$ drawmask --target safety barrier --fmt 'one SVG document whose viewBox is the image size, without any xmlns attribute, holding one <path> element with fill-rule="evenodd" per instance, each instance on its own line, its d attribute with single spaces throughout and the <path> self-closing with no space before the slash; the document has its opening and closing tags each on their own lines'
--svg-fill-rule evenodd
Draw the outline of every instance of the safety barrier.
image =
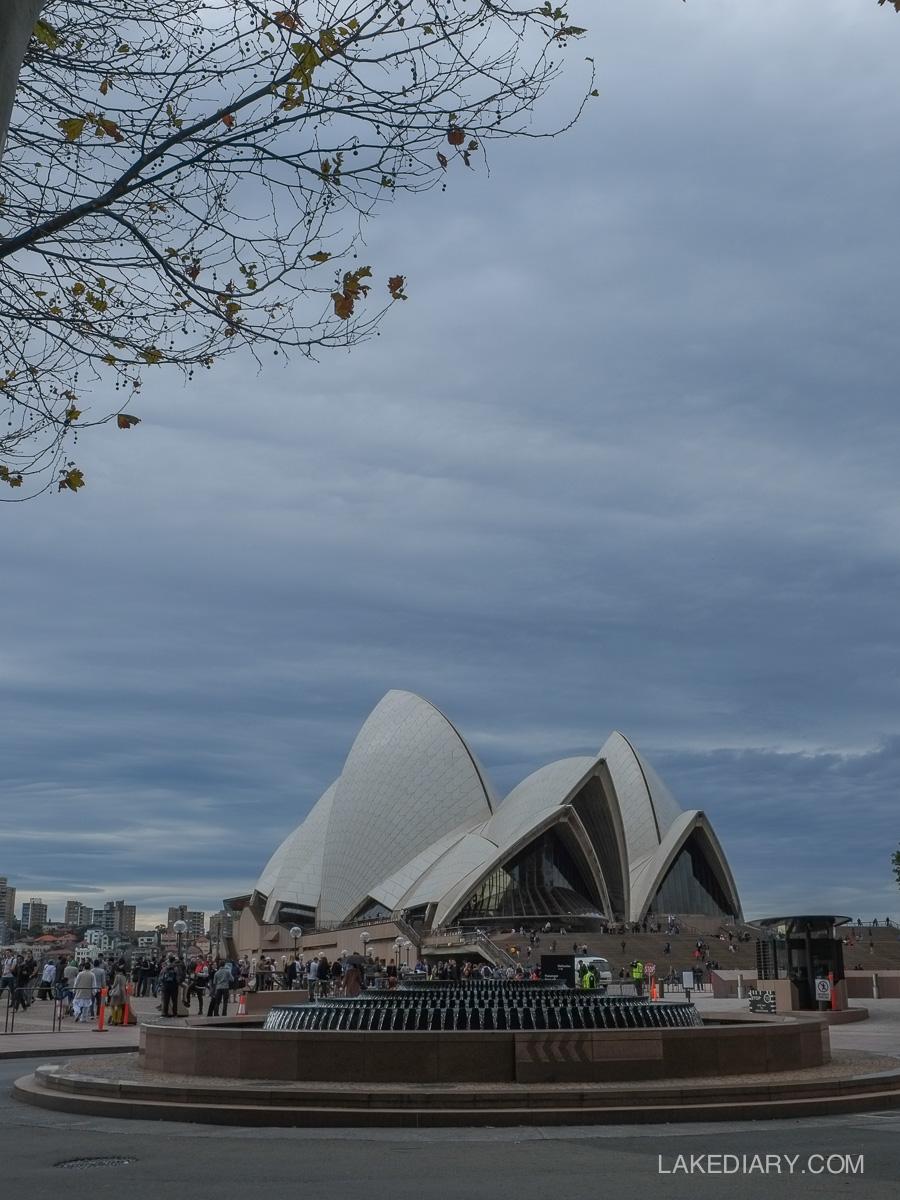
<svg viewBox="0 0 900 1200">
<path fill-rule="evenodd" d="M 50 1019 L 50 1029 L 34 1028 L 33 1016 L 29 1018 L 29 1024 L 16 1030 L 16 1018 L 18 1013 L 28 1011 L 35 1003 L 35 992 L 39 985 L 32 981 L 22 987 L 5 987 L 6 1000 L 3 1035 L 11 1035 L 16 1033 L 59 1032 L 68 1004 L 65 994 L 61 995 L 54 987 L 52 1001 L 48 1010 L 46 1006 L 48 1001 L 42 999 L 37 1002 L 39 1006 L 37 1011 L 42 1014 L 46 1012 Z"/>
</svg>

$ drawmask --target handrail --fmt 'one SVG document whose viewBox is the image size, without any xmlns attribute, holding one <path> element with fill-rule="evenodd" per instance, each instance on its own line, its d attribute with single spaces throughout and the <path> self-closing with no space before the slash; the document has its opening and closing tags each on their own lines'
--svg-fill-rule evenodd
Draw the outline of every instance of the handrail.
<svg viewBox="0 0 900 1200">
<path fill-rule="evenodd" d="M 397 927 L 418 951 L 421 944 L 421 940 L 420 936 L 409 922 L 407 922 L 404 916 L 395 914 L 392 918 L 393 922 Z"/>
<path fill-rule="evenodd" d="M 478 931 L 476 931 L 476 941 L 480 940 L 488 945 L 499 959 L 499 965 L 516 968 L 521 965 L 504 949 L 497 944 L 486 934 L 482 932 L 479 939 Z"/>
</svg>

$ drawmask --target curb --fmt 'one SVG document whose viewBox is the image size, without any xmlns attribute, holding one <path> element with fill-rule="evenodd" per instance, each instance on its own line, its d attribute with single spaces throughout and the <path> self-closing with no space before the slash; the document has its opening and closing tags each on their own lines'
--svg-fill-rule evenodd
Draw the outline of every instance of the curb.
<svg viewBox="0 0 900 1200">
<path fill-rule="evenodd" d="M 138 1044 L 126 1046 L 107 1046 L 102 1043 L 95 1046 L 88 1046 L 65 1049 L 52 1048 L 46 1049 L 14 1050 L 10 1051 L 0 1050 L 0 1064 L 7 1060 L 12 1060 L 28 1058 L 48 1058 L 55 1057 L 122 1053 L 137 1053 L 139 1049 Z"/>
<path fill-rule="evenodd" d="M 356 1110 L 324 1106 L 306 1109 L 286 1108 L 275 1105 L 242 1105 L 192 1104 L 174 1100 L 144 1100 L 59 1093 L 45 1088 L 31 1075 L 16 1080 L 12 1093 L 19 1101 L 42 1108 L 97 1117 L 165 1121 L 193 1124 L 291 1128 L 362 1127 L 418 1128 L 493 1126 L 528 1126 L 684 1124 L 742 1120 L 754 1121 L 842 1114 L 900 1107 L 900 1092 L 878 1090 L 852 1095 L 815 1098 L 787 1097 L 779 1101 L 681 1104 L 651 1108 L 635 1105 L 602 1108 L 580 1107 L 481 1109 L 401 1109 L 385 1107 Z"/>
</svg>

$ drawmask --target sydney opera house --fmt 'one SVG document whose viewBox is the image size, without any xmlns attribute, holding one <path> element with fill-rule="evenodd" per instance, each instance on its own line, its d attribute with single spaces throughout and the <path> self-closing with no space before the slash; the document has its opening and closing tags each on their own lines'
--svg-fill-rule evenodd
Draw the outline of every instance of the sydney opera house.
<svg viewBox="0 0 900 1200">
<path fill-rule="evenodd" d="M 741 918 L 741 906 L 730 867 L 708 818 L 701 810 L 682 810 L 652 767 L 620 732 L 613 732 L 596 755 L 559 759 L 536 770 L 501 799 L 460 732 L 431 702 L 405 691 L 391 691 L 379 702 L 361 728 L 340 773 L 297 828 L 278 846 L 245 903 L 255 910 L 260 925 L 274 928 L 334 929 L 362 922 L 395 919 L 421 933 L 446 927 L 553 921 L 571 929 L 595 927 L 605 921 L 640 921 L 655 914 L 674 913 Z"/>
</svg>

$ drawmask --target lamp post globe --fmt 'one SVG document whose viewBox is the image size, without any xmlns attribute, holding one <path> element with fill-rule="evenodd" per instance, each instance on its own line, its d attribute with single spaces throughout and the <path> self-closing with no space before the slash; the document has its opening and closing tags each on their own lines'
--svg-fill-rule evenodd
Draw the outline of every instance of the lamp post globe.
<svg viewBox="0 0 900 1200">
<path fill-rule="evenodd" d="M 295 925 L 290 928 L 289 933 L 294 942 L 294 954 L 296 959 L 297 954 L 298 942 L 303 932 L 301 927 Z"/>
<path fill-rule="evenodd" d="M 183 938 L 188 930 L 188 925 L 182 918 L 174 922 L 172 927 L 177 939 L 177 956 L 180 960 L 182 956 L 182 950 Z"/>
</svg>

